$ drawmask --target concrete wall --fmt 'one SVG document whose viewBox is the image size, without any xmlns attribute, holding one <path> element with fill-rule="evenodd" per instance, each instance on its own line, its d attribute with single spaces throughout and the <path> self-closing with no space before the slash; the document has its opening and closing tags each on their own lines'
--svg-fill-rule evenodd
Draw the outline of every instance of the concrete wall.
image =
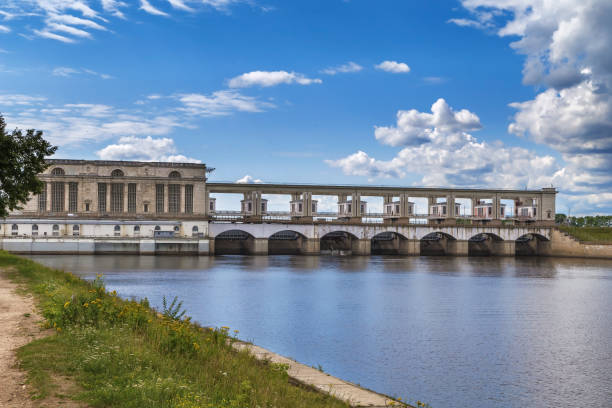
<svg viewBox="0 0 612 408">
<path fill-rule="evenodd" d="M 552 239 L 548 242 L 538 242 L 538 255 L 542 256 L 565 257 L 597 258 L 606 259 L 612 259 L 612 244 L 589 244 L 582 243 L 555 229 L 552 232 Z"/>
</svg>

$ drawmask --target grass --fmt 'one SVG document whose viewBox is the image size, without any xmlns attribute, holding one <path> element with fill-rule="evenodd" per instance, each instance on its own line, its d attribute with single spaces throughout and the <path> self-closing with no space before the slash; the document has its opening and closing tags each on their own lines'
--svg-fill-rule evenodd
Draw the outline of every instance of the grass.
<svg viewBox="0 0 612 408">
<path fill-rule="evenodd" d="M 567 233 L 575 238 L 580 241 L 585 242 L 595 242 L 612 243 L 612 227 L 583 227 L 563 226 L 559 226 L 558 229 L 563 232 Z"/>
<path fill-rule="evenodd" d="M 207 408 L 286 407 L 348 407 L 345 403 L 331 397 L 290 383 L 285 366 L 259 362 L 247 353 L 235 351 L 230 344 L 233 340 L 227 327 L 219 329 L 203 328 L 183 317 L 174 304 L 161 313 L 151 308 L 146 299 L 140 302 L 126 300 L 106 291 L 101 275 L 93 282 L 87 282 L 69 273 L 48 268 L 29 260 L 0 251 L 0 266 L 14 280 L 23 285 L 26 291 L 34 294 L 46 327 L 54 330 L 53 334 L 25 345 L 17 352 L 21 365 L 28 373 L 28 381 L 36 391 L 32 398 L 42 398 L 60 392 L 53 378 L 68 377 L 78 386 L 61 392 L 70 398 L 82 401 L 93 407 L 175 407 L 180 408 L 203 407 Z"/>
</svg>

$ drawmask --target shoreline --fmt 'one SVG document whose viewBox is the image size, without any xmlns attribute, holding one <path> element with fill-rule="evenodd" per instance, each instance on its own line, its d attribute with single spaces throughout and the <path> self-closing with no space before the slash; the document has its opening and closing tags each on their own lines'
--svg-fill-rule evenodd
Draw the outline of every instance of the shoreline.
<svg viewBox="0 0 612 408">
<path fill-rule="evenodd" d="M 280 370 L 285 373 L 289 381 L 283 387 L 295 393 L 310 393 L 314 392 L 323 395 L 328 395 L 352 407 L 410 407 L 412 406 L 332 376 L 257 346 L 238 340 L 227 335 L 227 331 L 208 329 L 205 335 L 215 334 L 229 344 L 229 348 L 239 361 L 243 361 L 248 354 L 247 361 L 253 359 L 258 368 L 252 371 L 260 370 L 263 377 L 268 370 L 276 371 Z M 0 268 L 0 305 L 10 304 L 20 305 L 22 309 L 10 315 L 14 317 L 22 315 L 36 316 L 41 319 L 37 313 L 40 309 L 40 293 L 36 303 L 30 294 L 29 303 L 23 301 L 25 295 L 18 293 L 26 282 L 15 283 L 15 279 L 23 280 L 23 274 L 18 270 L 20 266 L 6 266 L 6 253 L 0 252 L 0 258 L 4 258 Z M 17 349 L 32 345 L 29 340 L 39 339 L 48 340 L 55 337 L 69 335 L 71 328 L 66 326 L 61 333 L 59 324 L 56 330 L 49 330 L 45 333 L 48 337 L 35 336 L 27 339 L 21 338 L 17 340 L 14 330 L 3 330 L 7 339 L 16 339 L 9 347 L 2 346 L 3 362 L 17 361 Z M 36 269 L 59 275 L 65 275 L 68 281 L 80 287 L 89 288 L 96 287 L 90 283 L 65 272 L 56 271 L 29 260 L 11 255 L 7 255 L 18 263 L 33 265 Z M 38 406 L 31 404 L 32 400 L 27 394 L 24 387 L 20 390 L 16 388 L 16 392 L 21 392 L 21 400 L 15 407 L 21 407 Z M 10 378 L 21 379 L 18 385 L 22 386 L 25 382 L 26 374 L 30 379 L 26 382 L 30 383 L 32 372 L 17 369 L 21 377 L 10 371 Z M 130 305 L 137 303 L 124 300 L 118 300 L 117 295 L 105 294 L 103 290 L 95 296 L 107 296 L 111 302 Z M 186 324 L 179 325 L 187 331 L 194 327 L 200 332 L 204 329 L 193 325 L 189 319 L 185 319 Z M 83 406 L 75 401 L 63 401 L 63 405 L 58 406 Z M 145 315 L 160 316 L 158 311 L 141 310 Z M 55 373 L 53 377 L 65 377 L 67 373 Z M 55 397 L 48 396 L 44 399 L 46 406 L 55 406 L 48 404 L 48 400 Z M 70 300 L 64 303 L 63 309 L 69 308 Z M 4 395 L 0 392 L 0 402 L 4 402 Z M 4 354 L 12 356 L 13 360 L 9 358 L 4 358 Z M 49 320 L 45 320 L 48 327 L 52 324 Z M 31 387 L 36 393 L 36 383 Z M 28 288 L 26 293 L 31 294 L 32 290 Z M 22 312 L 28 307 L 30 311 Z M 3 323 L 6 314 L 3 312 Z M 308 389 L 313 391 L 299 391 Z M 316 406 L 329 406 L 327 405 L 312 405 Z M 191 339 L 197 338 L 189 335 Z M 69 299 L 74 299 L 74 294 Z M 196 352 L 200 349 L 198 345 Z M 286 406 L 282 404 L 276 406 Z"/>
</svg>

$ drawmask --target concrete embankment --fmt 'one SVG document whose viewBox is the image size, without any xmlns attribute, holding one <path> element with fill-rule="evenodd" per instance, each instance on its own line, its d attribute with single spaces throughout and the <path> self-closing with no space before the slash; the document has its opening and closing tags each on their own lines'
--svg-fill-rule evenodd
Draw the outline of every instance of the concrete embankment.
<svg viewBox="0 0 612 408">
<path fill-rule="evenodd" d="M 326 393 L 346 402 L 352 407 L 364 407 L 379 408 L 392 406 L 408 408 L 412 406 L 397 401 L 387 396 L 363 388 L 325 373 L 318 370 L 272 352 L 258 346 L 242 342 L 234 342 L 233 347 L 239 350 L 247 349 L 253 356 L 260 360 L 265 360 L 274 363 L 287 365 L 289 377 L 301 384 L 311 387 L 321 392 Z"/>
<path fill-rule="evenodd" d="M 612 259 L 612 243 L 581 242 L 569 235 L 556 229 L 552 230 L 551 240 L 547 242 L 547 246 L 539 251 L 539 255 L 543 256 L 560 257 L 593 258 L 606 259 Z"/>
</svg>

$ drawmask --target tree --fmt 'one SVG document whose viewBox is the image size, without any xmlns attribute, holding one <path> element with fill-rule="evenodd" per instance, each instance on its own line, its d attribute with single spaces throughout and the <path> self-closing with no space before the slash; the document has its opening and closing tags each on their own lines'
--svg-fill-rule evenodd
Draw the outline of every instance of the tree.
<svg viewBox="0 0 612 408">
<path fill-rule="evenodd" d="M 558 224 L 563 224 L 566 222 L 567 218 L 566 214 L 558 213 L 555 215 L 555 223 Z"/>
<path fill-rule="evenodd" d="M 17 128 L 10 133 L 6 133 L 6 124 L 2 115 L 0 113 L 0 217 L 6 217 L 10 211 L 23 208 L 20 205 L 25 203 L 31 194 L 37 194 L 42 191 L 43 183 L 38 179 L 37 175 L 45 170 L 48 166 L 45 161 L 45 157 L 53 154 L 58 149 L 43 138 L 43 132 L 29 129 L 24 133 Z"/>
</svg>

